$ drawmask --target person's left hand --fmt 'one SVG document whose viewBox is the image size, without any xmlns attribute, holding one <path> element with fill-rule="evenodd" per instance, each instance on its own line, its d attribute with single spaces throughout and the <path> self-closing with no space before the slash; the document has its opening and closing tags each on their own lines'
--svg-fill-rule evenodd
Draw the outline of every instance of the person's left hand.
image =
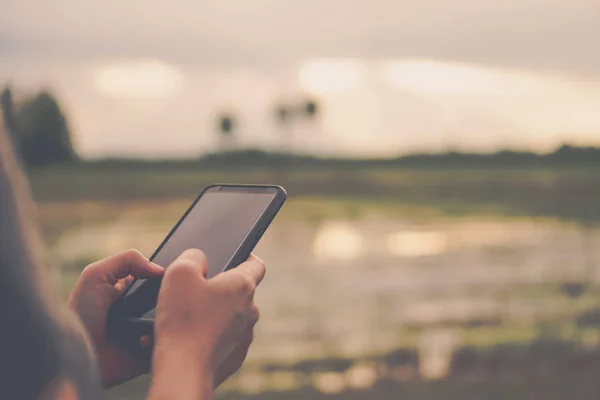
<svg viewBox="0 0 600 400">
<path fill-rule="evenodd" d="M 136 250 L 129 250 L 117 255 L 92 263 L 83 270 L 68 299 L 69 306 L 79 316 L 95 347 L 98 358 L 103 384 L 105 388 L 127 381 L 149 371 L 150 364 L 148 359 L 142 359 L 128 351 L 117 343 L 110 341 L 106 330 L 107 318 L 110 307 L 125 290 L 134 278 L 154 278 L 163 276 L 163 268 L 151 262 Z M 150 337 L 141 337 L 140 341 L 143 346 L 151 346 Z"/>
</svg>

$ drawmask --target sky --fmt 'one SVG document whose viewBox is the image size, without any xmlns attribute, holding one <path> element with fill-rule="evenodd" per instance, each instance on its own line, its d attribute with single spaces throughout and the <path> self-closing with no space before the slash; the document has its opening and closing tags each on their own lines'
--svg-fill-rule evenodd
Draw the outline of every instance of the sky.
<svg viewBox="0 0 600 400">
<path fill-rule="evenodd" d="M 341 156 L 383 156 L 416 151 L 443 151 L 450 148 L 478 151 L 512 148 L 546 151 L 562 143 L 600 144 L 600 53 L 595 49 L 600 33 L 600 2 L 596 0 L 416 0 L 309 0 L 297 1 L 267 0 L 105 0 L 101 2 L 74 0 L 0 0 L 0 84 L 9 83 L 22 95 L 49 87 L 61 101 L 73 132 L 77 150 L 85 157 L 127 156 L 159 158 L 193 156 L 217 149 L 216 113 L 229 111 L 236 116 L 239 146 L 277 148 L 286 143 L 298 151 Z M 297 108 L 307 98 L 319 99 L 321 113 L 316 121 L 297 117 L 284 129 L 276 124 L 273 109 L 281 102 Z"/>
</svg>

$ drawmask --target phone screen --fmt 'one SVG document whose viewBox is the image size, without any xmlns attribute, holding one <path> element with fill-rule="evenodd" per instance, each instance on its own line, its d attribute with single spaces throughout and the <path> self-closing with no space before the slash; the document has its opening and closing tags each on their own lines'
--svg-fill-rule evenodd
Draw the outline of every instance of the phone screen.
<svg viewBox="0 0 600 400">
<path fill-rule="evenodd" d="M 203 194 L 159 251 L 155 255 L 152 261 L 166 268 L 187 249 L 193 248 L 202 250 L 207 258 L 208 268 L 208 279 L 223 271 L 252 231 L 255 226 L 276 196 L 275 192 L 261 192 L 220 190 L 216 188 L 207 191 Z M 140 279 L 135 281 L 127 293 L 126 297 L 134 293 L 140 287 L 144 280 Z"/>
</svg>

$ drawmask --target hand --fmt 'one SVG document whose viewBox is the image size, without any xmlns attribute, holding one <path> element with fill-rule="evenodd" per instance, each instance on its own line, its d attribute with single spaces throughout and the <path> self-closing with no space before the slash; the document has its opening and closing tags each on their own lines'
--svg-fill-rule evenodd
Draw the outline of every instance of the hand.
<svg viewBox="0 0 600 400">
<path fill-rule="evenodd" d="M 91 264 L 84 269 L 69 297 L 68 302 L 69 306 L 77 313 L 90 336 L 97 352 L 102 379 L 104 387 L 110 387 L 126 381 L 149 371 L 149 360 L 136 356 L 118 344 L 110 341 L 106 330 L 108 313 L 111 306 L 125 290 L 134 278 L 154 278 L 163 276 L 163 268 L 151 262 L 136 250 L 129 250 L 119 254 Z M 149 337 L 144 337 L 139 339 L 143 346 L 148 346 L 152 343 Z"/>
<path fill-rule="evenodd" d="M 259 317 L 259 311 L 253 301 L 256 286 L 262 281 L 265 273 L 264 263 L 254 256 L 239 266 L 207 280 L 207 264 L 203 252 L 196 250 L 187 250 L 167 270 L 160 289 L 156 311 L 153 363 L 153 384 L 151 391 L 152 399 L 162 399 L 166 392 L 173 398 L 212 398 L 212 391 L 242 365 L 253 338 L 253 328 Z M 177 379 L 177 385 L 173 385 L 173 379 Z"/>
</svg>

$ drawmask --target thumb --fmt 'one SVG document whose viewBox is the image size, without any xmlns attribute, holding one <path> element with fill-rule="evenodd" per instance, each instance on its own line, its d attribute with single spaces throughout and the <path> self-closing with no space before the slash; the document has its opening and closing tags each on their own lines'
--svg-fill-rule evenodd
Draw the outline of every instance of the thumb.
<svg viewBox="0 0 600 400">
<path fill-rule="evenodd" d="M 204 278 L 206 278 L 208 274 L 208 263 L 205 254 L 201 250 L 195 249 L 188 249 L 181 254 L 176 260 L 172 262 L 168 269 L 172 274 L 175 270 L 182 269 L 188 269 L 194 270 L 201 273 Z"/>
<path fill-rule="evenodd" d="M 253 254 L 248 258 L 248 260 L 237 267 L 237 272 L 241 273 L 245 275 L 257 286 L 259 285 L 264 278 L 266 271 L 265 264 L 260 258 Z"/>
</svg>

